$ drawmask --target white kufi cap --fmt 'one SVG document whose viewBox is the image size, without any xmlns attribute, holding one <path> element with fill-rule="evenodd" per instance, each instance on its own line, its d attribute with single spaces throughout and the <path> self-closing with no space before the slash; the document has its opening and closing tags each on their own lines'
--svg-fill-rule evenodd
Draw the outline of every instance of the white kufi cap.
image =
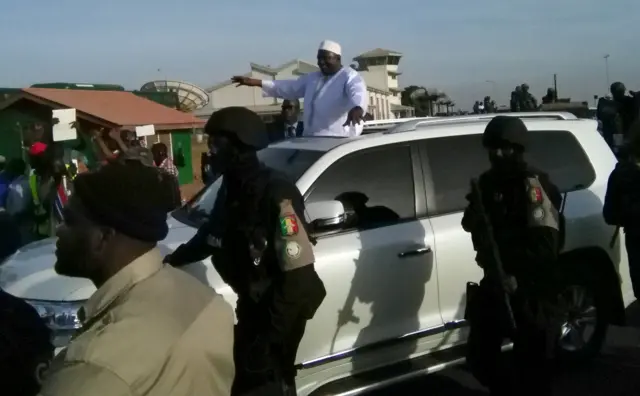
<svg viewBox="0 0 640 396">
<path fill-rule="evenodd" d="M 325 40 L 320 43 L 319 50 L 323 50 L 331 52 L 337 55 L 341 55 L 341 46 L 336 42 L 329 40 Z"/>
</svg>

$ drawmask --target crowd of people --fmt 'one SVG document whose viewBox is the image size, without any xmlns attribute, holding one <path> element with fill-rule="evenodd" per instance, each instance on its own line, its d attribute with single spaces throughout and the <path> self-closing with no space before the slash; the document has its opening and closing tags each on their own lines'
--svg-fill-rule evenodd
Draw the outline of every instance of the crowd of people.
<svg viewBox="0 0 640 396">
<path fill-rule="evenodd" d="M 529 85 L 525 83 L 518 86 L 511 92 L 510 102 L 508 111 L 515 112 L 537 111 L 541 108 L 537 100 L 534 95 L 529 92 Z M 473 108 L 473 114 L 483 114 L 500 112 L 497 104 L 490 96 L 486 96 L 482 101 L 475 101 Z M 557 93 L 554 88 L 548 88 L 546 94 L 541 99 L 541 105 L 559 102 L 558 101 Z"/>
<path fill-rule="evenodd" d="M 498 112 L 497 111 L 498 108 L 496 102 L 492 100 L 490 96 L 485 96 L 483 100 L 475 102 L 473 108 L 473 114 L 485 114 Z"/>
<path fill-rule="evenodd" d="M 224 175 L 212 212 L 193 238 L 165 256 L 157 246 L 168 234 L 167 213 L 181 203 L 175 169 L 161 143 L 147 149 L 132 133 L 119 130 L 90 132 L 89 137 L 103 161 L 87 170 L 60 161 L 53 143 L 37 141 L 28 146 L 28 163 L 11 159 L 0 173 L 3 214 L 32 241 L 57 234 L 55 271 L 62 276 L 85 278 L 95 285 L 96 291 L 77 313 L 82 325 L 67 347 L 55 357 L 49 331 L 37 312 L 25 302 L 0 290 L 0 369 L 3 391 L 16 396 L 118 395 L 233 396 L 253 395 L 296 396 L 294 362 L 305 328 L 326 296 L 325 286 L 315 270 L 314 237 L 304 215 L 304 199 L 291 179 L 260 163 L 256 153 L 274 141 L 301 136 L 356 136 L 367 111 L 366 88 L 358 73 L 341 65 L 341 47 L 334 42 L 324 41 L 317 52 L 319 71 L 292 81 L 263 81 L 242 77 L 232 77 L 239 85 L 263 87 L 264 94 L 284 99 L 281 117 L 267 127 L 254 112 L 237 106 L 214 111 L 204 128 L 209 144 L 202 171 L 210 181 Z M 469 233 L 485 276 L 479 284 L 468 284 L 467 317 L 470 323 L 468 359 L 474 375 L 496 395 L 549 395 L 551 391 L 550 346 L 555 343 L 553 318 L 545 314 L 550 304 L 548 289 L 564 236 L 560 194 L 547 175 L 524 162 L 528 131 L 520 118 L 497 116 L 489 122 L 481 139 L 491 161 L 491 169 L 479 176 L 478 187 L 483 193 L 470 193 L 461 226 Z M 640 154 L 640 128 L 627 142 L 631 154 L 613 173 L 605 205 L 606 222 L 628 228 L 627 216 L 638 216 L 640 173 L 635 160 Z M 235 314 L 220 295 L 180 268 L 210 258 L 217 272 L 238 296 Z M 505 337 L 515 340 L 517 352 L 512 376 L 501 362 L 500 348 Z M 495 225 L 495 244 L 504 264 L 504 273 L 496 278 L 496 249 L 487 245 L 488 222 Z M 628 250 L 635 291 L 639 287 L 637 250 Z M 302 96 L 308 107 L 303 120 L 298 120 Z M 538 105 L 528 97 L 528 87 L 523 92 L 525 106 Z M 615 104 L 622 103 L 616 85 Z"/>
<path fill-rule="evenodd" d="M 90 146 L 88 154 L 85 146 L 82 160 L 74 160 L 65 154 L 59 143 L 52 142 L 51 135 L 52 122 L 46 127 L 42 125 L 34 125 L 29 136 L 38 136 L 38 140 L 31 142 L 25 150 L 24 158 L 13 158 L 7 161 L 0 161 L 0 225 L 0 259 L 5 258 L 27 243 L 54 236 L 56 227 L 63 221 L 63 208 L 73 191 L 72 181 L 80 173 L 96 169 L 110 162 L 117 161 L 139 161 L 143 164 L 161 169 L 166 176 L 168 193 L 172 195 L 174 209 L 181 203 L 179 187 L 177 177 L 178 171 L 168 154 L 167 146 L 163 143 L 156 143 L 149 149 L 143 146 L 143 140 L 137 138 L 133 132 L 114 129 L 109 131 L 101 130 L 91 130 L 82 137 L 80 145 L 85 145 L 87 140 Z M 72 150 L 78 153 L 81 147 L 76 146 L 77 150 Z"/>
<path fill-rule="evenodd" d="M 209 220 L 192 239 L 163 258 L 156 244 L 167 236 L 167 213 L 177 204 L 175 192 L 166 181 L 173 178 L 165 147 L 155 146 L 148 150 L 130 133 L 118 131 L 89 133 L 90 141 L 102 159 L 101 164 L 69 174 L 69 167 L 60 167 L 51 145 L 39 141 L 30 146 L 28 158 L 42 158 L 44 168 L 35 181 L 70 188 L 58 219 L 55 270 L 60 275 L 85 278 L 93 282 L 97 290 L 78 312 L 82 327 L 67 347 L 49 363 L 54 352 L 47 340 L 30 349 L 22 344 L 49 339 L 49 331 L 28 303 L 2 293 L 21 316 L 1 323 L 0 332 L 2 373 L 12 380 L 2 384 L 11 394 L 32 396 L 37 388 L 42 396 L 79 394 L 112 395 L 138 394 L 207 395 L 296 395 L 294 359 L 307 322 L 313 316 L 327 293 L 314 268 L 313 244 L 304 215 L 304 203 L 299 191 L 284 175 L 260 165 L 256 152 L 271 142 L 300 135 L 349 136 L 360 135 L 368 103 L 363 80 L 353 69 L 342 67 L 340 45 L 326 40 L 318 50 L 319 71 L 295 81 L 262 81 L 233 76 L 238 85 L 261 86 L 266 95 L 283 97 L 282 118 L 267 127 L 258 115 L 245 108 L 230 107 L 215 112 L 205 126 L 209 150 L 202 170 L 210 179 L 225 176 Z M 233 311 L 219 295 L 187 274 L 173 269 L 205 258 L 212 255 L 216 270 L 238 295 L 235 329 Z M 306 96 L 311 109 L 299 122 L 299 98 Z M 42 203 L 53 198 L 44 194 L 28 197 Z M 53 204 L 44 206 L 42 216 L 54 213 Z M 22 365 L 11 364 L 16 359 L 26 362 Z M 15 344 L 15 348 L 4 347 L 6 342 Z M 18 179 L 8 175 L 10 185 Z"/>
</svg>

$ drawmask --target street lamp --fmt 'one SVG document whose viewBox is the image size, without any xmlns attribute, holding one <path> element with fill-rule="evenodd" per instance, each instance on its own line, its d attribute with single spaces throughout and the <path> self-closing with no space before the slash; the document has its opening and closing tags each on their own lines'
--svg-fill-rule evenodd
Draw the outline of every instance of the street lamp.
<svg viewBox="0 0 640 396">
<path fill-rule="evenodd" d="M 608 60 L 610 56 L 611 55 L 607 54 L 603 56 L 603 58 L 605 62 L 606 82 L 606 91 L 608 91 L 610 86 L 609 71 L 609 69 Z"/>
</svg>

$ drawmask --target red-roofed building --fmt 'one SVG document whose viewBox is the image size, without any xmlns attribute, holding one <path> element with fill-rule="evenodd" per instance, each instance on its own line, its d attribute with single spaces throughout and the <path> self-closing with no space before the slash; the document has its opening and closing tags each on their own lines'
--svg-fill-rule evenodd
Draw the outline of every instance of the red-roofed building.
<svg viewBox="0 0 640 396">
<path fill-rule="evenodd" d="M 194 129 L 203 127 L 204 121 L 191 115 L 125 91 L 83 90 L 43 88 L 25 88 L 14 94 L 7 100 L 0 103 L 0 154 L 7 158 L 23 156 L 23 146 L 34 140 L 34 136 L 28 136 L 28 126 L 38 123 L 49 126 L 52 116 L 52 110 L 56 109 L 75 108 L 81 132 L 99 128 L 119 128 L 133 130 L 137 126 L 153 124 L 157 134 L 146 138 L 148 145 L 158 142 L 166 143 L 171 155 L 180 149 L 185 159 L 185 166 L 180 169 L 180 184 L 192 183 L 193 173 L 191 155 L 191 142 Z M 75 146 L 78 142 L 64 142 L 65 147 Z"/>
</svg>

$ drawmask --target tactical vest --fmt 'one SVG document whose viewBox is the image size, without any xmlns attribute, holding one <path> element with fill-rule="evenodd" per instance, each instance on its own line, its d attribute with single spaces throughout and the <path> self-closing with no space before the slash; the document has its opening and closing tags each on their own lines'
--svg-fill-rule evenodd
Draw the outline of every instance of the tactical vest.
<svg viewBox="0 0 640 396">
<path fill-rule="evenodd" d="M 261 181 L 253 187 L 254 199 L 240 202 L 228 202 L 227 185 L 223 182 L 213 207 L 209 222 L 209 232 L 207 243 L 211 248 L 221 248 L 213 254 L 213 262 L 214 266 L 225 282 L 237 291 L 247 292 L 255 300 L 259 300 L 271 283 L 272 276 L 284 269 L 279 268 L 276 247 L 273 240 L 274 230 L 266 229 L 271 223 L 267 217 L 274 211 L 269 206 L 272 202 L 268 194 L 274 183 L 281 176 L 269 168 L 261 170 L 260 176 L 255 179 Z M 233 230 L 232 234 L 243 240 L 234 241 L 224 240 L 229 230 Z M 308 236 L 309 226 L 303 218 L 300 225 Z M 252 205 L 253 209 L 243 210 L 235 205 Z M 242 212 L 241 218 L 235 217 L 234 213 Z M 241 263 L 236 260 L 247 261 Z"/>
</svg>

